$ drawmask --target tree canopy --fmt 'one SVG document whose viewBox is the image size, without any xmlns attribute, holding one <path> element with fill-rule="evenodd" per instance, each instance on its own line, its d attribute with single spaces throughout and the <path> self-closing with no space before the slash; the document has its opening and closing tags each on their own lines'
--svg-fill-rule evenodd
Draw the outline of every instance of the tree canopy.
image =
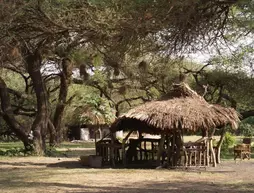
<svg viewBox="0 0 254 193">
<path fill-rule="evenodd" d="M 74 104 L 85 102 L 82 107 L 83 115 L 96 111 L 93 115 L 101 114 L 106 119 L 112 116 L 117 116 L 122 112 L 134 105 L 158 98 L 166 95 L 172 83 L 178 80 L 179 74 L 193 74 L 185 80 L 194 85 L 203 92 L 206 99 L 218 103 L 224 102 L 242 111 L 252 112 L 252 90 L 244 91 L 243 87 L 252 88 L 252 59 L 253 47 L 246 44 L 232 54 L 225 55 L 221 53 L 206 64 L 194 64 L 183 57 L 183 54 L 205 50 L 212 45 L 220 50 L 219 44 L 247 37 L 251 42 L 253 33 L 253 1 L 249 0 L 240 1 L 236 0 L 187 0 L 177 1 L 155 0 L 109 0 L 105 1 L 91 0 L 19 0 L 17 1 L 2 1 L 0 8 L 0 94 L 1 108 L 0 115 L 10 129 L 24 144 L 27 149 L 31 149 L 41 155 L 45 149 L 47 137 L 52 146 L 60 143 L 63 139 L 63 129 L 66 117 L 65 112 L 77 112 L 79 117 L 81 113 Z M 84 96 L 80 96 L 72 90 L 76 84 L 84 87 Z M 28 137 L 32 131 L 33 137 Z M 115 110 L 110 112 L 109 107 Z"/>
</svg>

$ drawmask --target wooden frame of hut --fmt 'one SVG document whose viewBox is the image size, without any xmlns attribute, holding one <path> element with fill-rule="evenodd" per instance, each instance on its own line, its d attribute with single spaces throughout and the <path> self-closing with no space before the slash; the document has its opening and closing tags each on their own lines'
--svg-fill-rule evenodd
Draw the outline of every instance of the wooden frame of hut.
<svg viewBox="0 0 254 193">
<path fill-rule="evenodd" d="M 110 162 L 113 166 L 117 163 L 122 163 L 125 167 L 134 157 L 134 161 L 145 161 L 150 156 L 152 161 L 156 161 L 156 165 L 166 164 L 168 166 L 174 167 L 182 165 L 185 166 L 209 166 L 210 163 L 214 166 L 219 162 L 220 148 L 221 143 L 222 145 L 223 135 L 218 144 L 219 148 L 214 148 L 212 139 L 216 128 L 222 128 L 229 124 L 233 128 L 237 128 L 239 120 L 238 113 L 233 109 L 207 103 L 204 99 L 194 91 L 185 83 L 174 84 L 167 100 L 152 101 L 136 107 L 119 117 L 111 126 L 111 132 L 113 133 L 120 130 L 129 131 L 128 135 L 123 139 L 122 144 L 115 143 L 114 134 L 111 135 L 111 139 L 106 142 L 100 141 L 96 149 L 98 155 L 102 155 L 104 162 Z M 183 139 L 183 134 L 188 131 L 202 131 L 202 138 L 196 142 L 184 144 Z M 129 137 L 134 130 L 143 133 L 156 134 L 162 137 L 159 139 L 146 139 L 141 136 L 135 140 L 131 139 L 127 142 Z M 151 142 L 150 149 L 147 149 L 145 144 L 150 141 Z M 131 152 L 132 146 L 134 151 L 134 156 Z"/>
</svg>

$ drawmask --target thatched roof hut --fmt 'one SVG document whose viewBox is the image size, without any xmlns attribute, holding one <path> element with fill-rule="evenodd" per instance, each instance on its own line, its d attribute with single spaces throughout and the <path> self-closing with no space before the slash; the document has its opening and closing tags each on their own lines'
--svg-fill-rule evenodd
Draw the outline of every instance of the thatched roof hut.
<svg viewBox="0 0 254 193">
<path fill-rule="evenodd" d="M 229 124 L 233 128 L 237 128 L 239 120 L 238 113 L 232 108 L 226 108 L 218 105 L 212 104 L 207 103 L 204 98 L 199 95 L 194 91 L 185 83 L 175 84 L 173 88 L 169 94 L 169 99 L 156 101 L 148 102 L 142 105 L 136 107 L 119 117 L 113 124 L 111 128 L 112 131 L 133 129 L 141 131 L 148 133 L 154 133 L 169 132 L 175 129 L 178 129 L 191 131 L 195 131 L 199 129 L 204 130 L 208 130 L 214 128 L 221 127 L 225 126 Z"/>
</svg>

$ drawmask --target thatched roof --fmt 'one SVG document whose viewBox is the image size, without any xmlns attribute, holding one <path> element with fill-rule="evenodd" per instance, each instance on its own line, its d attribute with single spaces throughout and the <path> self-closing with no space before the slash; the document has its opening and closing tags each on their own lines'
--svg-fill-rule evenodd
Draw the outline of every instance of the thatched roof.
<svg viewBox="0 0 254 193">
<path fill-rule="evenodd" d="M 238 113 L 232 108 L 227 108 L 217 105 L 210 104 L 205 101 L 204 98 L 199 95 L 194 91 L 185 83 L 175 84 L 169 95 L 171 99 L 165 100 L 148 102 L 142 105 L 136 107 L 132 109 L 118 118 L 113 124 L 111 128 L 114 131 L 118 130 L 131 129 L 143 130 L 150 133 L 158 133 L 162 131 L 169 131 L 175 129 L 179 129 L 190 130 L 195 131 L 199 129 L 204 129 L 206 130 L 218 127 L 221 127 L 229 124 L 232 128 L 237 128 L 239 120 Z"/>
</svg>

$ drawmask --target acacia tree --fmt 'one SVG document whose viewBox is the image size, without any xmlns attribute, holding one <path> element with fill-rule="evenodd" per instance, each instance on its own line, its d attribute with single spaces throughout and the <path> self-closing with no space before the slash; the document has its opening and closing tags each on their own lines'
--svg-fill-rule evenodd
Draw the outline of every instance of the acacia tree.
<svg viewBox="0 0 254 193">
<path fill-rule="evenodd" d="M 52 145 L 59 141 L 61 129 L 60 124 L 66 100 L 69 81 L 71 75 L 70 62 L 68 55 L 69 51 L 73 45 L 67 41 L 68 45 L 62 52 L 61 55 L 57 54 L 61 58 L 60 62 L 61 68 L 60 72 L 54 75 L 60 77 L 60 89 L 58 103 L 56 107 L 55 114 L 52 122 L 50 118 L 49 91 L 46 87 L 46 81 L 52 76 L 43 77 L 41 70 L 42 67 L 46 58 L 45 53 L 49 56 L 54 54 L 54 48 L 52 49 L 48 46 L 58 46 L 60 41 L 64 38 L 66 38 L 66 29 L 52 22 L 42 10 L 42 6 L 39 0 L 36 4 L 30 3 L 19 5 L 21 4 L 16 4 L 22 8 L 17 7 L 17 13 L 11 16 L 11 23 L 3 23 L 1 26 L 2 31 L 5 36 L 1 37 L 5 47 L 1 48 L 7 54 L 2 56 L 3 67 L 7 69 L 12 70 L 20 74 L 24 78 L 26 85 L 25 93 L 29 91 L 29 83 L 31 82 L 33 91 L 35 92 L 37 106 L 34 120 L 31 126 L 31 130 L 33 133 L 33 138 L 32 142 L 29 142 L 28 133 L 18 124 L 10 126 L 16 133 L 19 138 L 23 141 L 26 148 L 29 144 L 33 144 L 33 150 L 38 154 L 42 154 L 46 147 L 45 142 L 47 132 L 49 128 L 51 136 L 50 141 Z M 17 122 L 12 114 L 12 110 L 9 102 L 7 109 L 2 107 L 3 117 L 7 121 L 6 116 L 11 116 L 14 123 Z M 2 98 L 2 104 L 10 100 L 8 92 Z M 9 90 L 2 79 L 3 92 Z M 16 51 L 12 56 L 4 48 L 8 48 L 12 52 Z M 26 72 L 30 76 L 25 76 Z M 53 39 L 57 37 L 57 41 Z"/>
<path fill-rule="evenodd" d="M 45 149 L 45 140 L 48 129 L 50 131 L 52 144 L 60 141 L 62 116 L 67 100 L 67 92 L 70 79 L 71 63 L 69 56 L 75 49 L 84 48 L 91 48 L 103 54 L 104 65 L 110 67 L 116 72 L 122 70 L 126 63 L 125 57 L 127 53 L 131 56 L 155 52 L 171 54 L 180 52 L 189 48 L 196 49 L 204 44 L 196 43 L 202 41 L 211 43 L 224 33 L 224 26 L 228 19 L 229 8 L 238 1 L 193 1 L 189 0 L 178 2 L 161 0 L 153 1 L 79 1 L 56 1 L 39 0 L 35 1 L 27 1 L 3 2 L 0 27 L 1 35 L 1 61 L 4 68 L 15 71 L 23 77 L 26 84 L 25 93 L 30 89 L 34 91 L 37 105 L 34 111 L 29 113 L 35 114 L 31 128 L 34 134 L 34 139 L 30 142 L 27 133 L 17 121 L 9 99 L 10 91 L 2 78 L 1 81 L 1 115 L 27 147 L 33 144 L 34 150 L 41 155 Z M 60 77 L 60 91 L 53 122 L 50 118 L 51 111 L 49 101 L 50 90 L 47 88 L 46 81 L 54 77 Z M 53 62 L 60 58 L 61 64 L 60 73 L 46 77 L 40 72 L 46 62 L 53 58 Z"/>
<path fill-rule="evenodd" d="M 244 119 L 254 115 L 253 112 L 253 97 L 252 97 L 254 89 L 253 85 L 253 67 L 252 63 L 253 57 L 253 48 L 248 46 L 239 50 L 237 50 L 232 54 L 219 56 L 210 60 L 208 64 L 196 71 L 185 69 L 187 73 L 191 73 L 193 75 L 198 86 L 207 85 L 206 90 L 205 97 L 208 101 L 219 104 L 230 106 L 240 111 L 241 115 L 241 119 Z"/>
</svg>

